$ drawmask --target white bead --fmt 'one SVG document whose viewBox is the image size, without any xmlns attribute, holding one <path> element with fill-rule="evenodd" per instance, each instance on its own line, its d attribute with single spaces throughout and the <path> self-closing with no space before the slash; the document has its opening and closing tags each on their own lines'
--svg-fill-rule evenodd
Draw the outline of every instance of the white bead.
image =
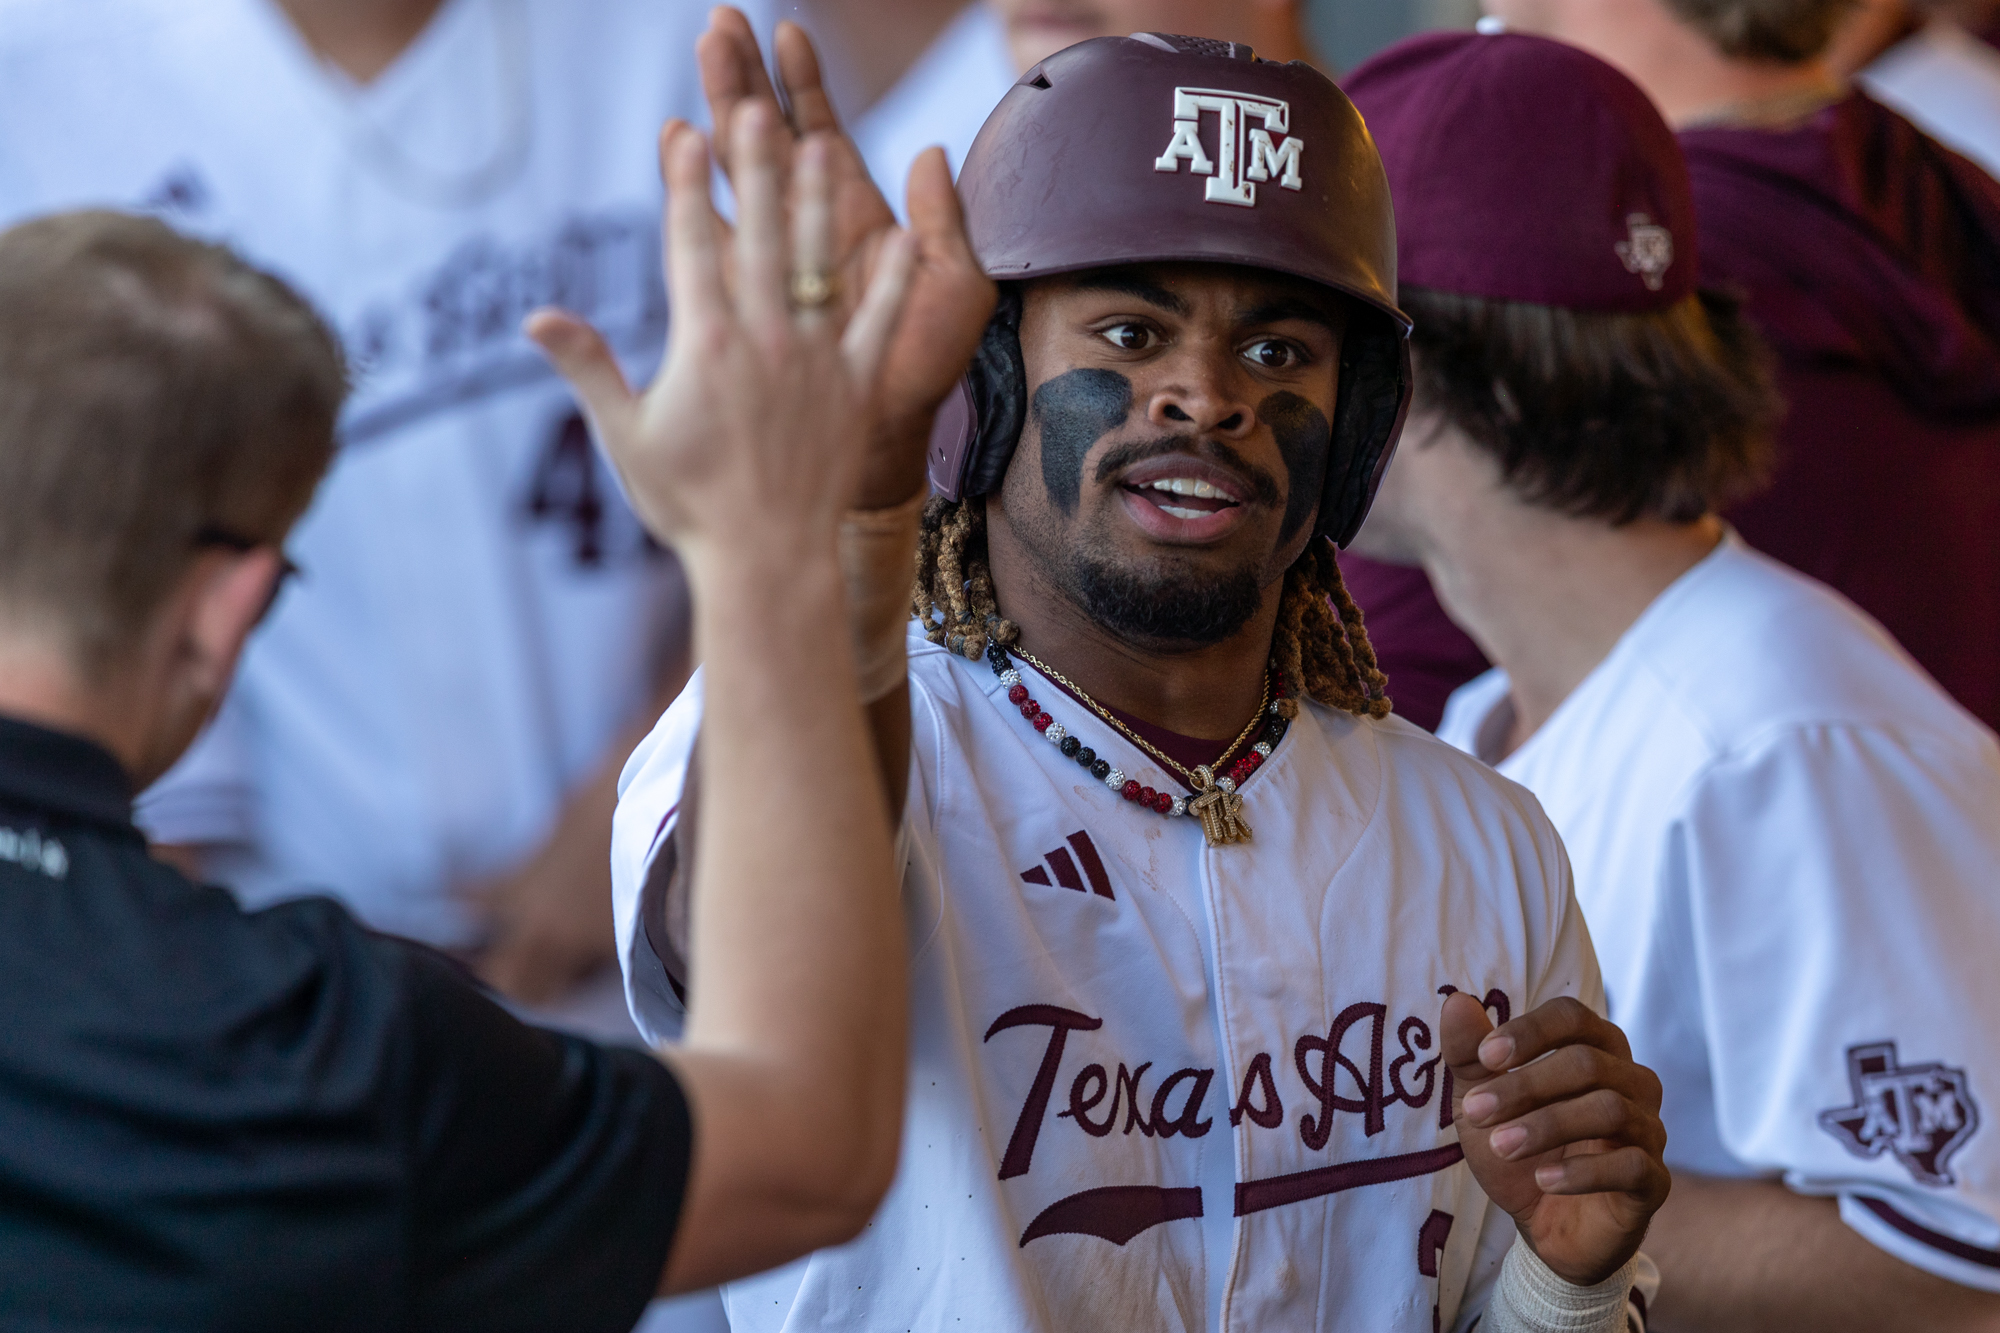
<svg viewBox="0 0 2000 1333">
<path fill-rule="evenodd" d="M 1185 797 L 1174 797 L 1169 814 L 1174 817 L 1180 817 L 1186 815 L 1187 801 Z"/>
<path fill-rule="evenodd" d="M 1009 667 L 999 675 L 999 680 L 1005 686 L 1010 687 L 1023 683 L 1019 672 L 1013 668 Z"/>
<path fill-rule="evenodd" d="M 1121 792 L 1127 779 L 1122 770 L 1113 768 L 1104 780 L 1106 786 L 1111 790 Z"/>
<path fill-rule="evenodd" d="M 1218 780 L 1216 785 L 1222 790 L 1227 793 L 1234 793 L 1236 789 L 1236 785 L 1234 781 L 1231 777 L 1225 776 Z"/>
<path fill-rule="evenodd" d="M 1045 738 L 1054 744 L 1059 744 L 1068 734 L 1060 722 L 1051 724 L 1044 733 Z"/>
<path fill-rule="evenodd" d="M 1260 741 L 1251 748 L 1262 757 L 1268 758 L 1272 752 L 1272 747 L 1268 742 Z"/>
</svg>

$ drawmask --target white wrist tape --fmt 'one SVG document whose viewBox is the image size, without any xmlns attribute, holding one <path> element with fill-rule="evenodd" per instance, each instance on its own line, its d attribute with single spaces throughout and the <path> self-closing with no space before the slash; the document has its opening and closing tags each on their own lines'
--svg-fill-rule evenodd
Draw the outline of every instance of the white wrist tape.
<svg viewBox="0 0 2000 1333">
<path fill-rule="evenodd" d="M 921 514 L 929 495 L 927 487 L 904 503 L 888 509 L 848 512 L 841 524 L 838 544 L 862 703 L 871 703 L 891 693 L 907 675 L 906 631 L 911 615 L 916 551 Z"/>
<path fill-rule="evenodd" d="M 1517 1239 L 1507 1254 L 1486 1312 L 1479 1324 L 1480 1333 L 1626 1333 L 1628 1299 L 1637 1265 L 1636 1258 L 1603 1282 L 1587 1287 L 1572 1285 L 1549 1268 L 1525 1241 Z"/>
</svg>

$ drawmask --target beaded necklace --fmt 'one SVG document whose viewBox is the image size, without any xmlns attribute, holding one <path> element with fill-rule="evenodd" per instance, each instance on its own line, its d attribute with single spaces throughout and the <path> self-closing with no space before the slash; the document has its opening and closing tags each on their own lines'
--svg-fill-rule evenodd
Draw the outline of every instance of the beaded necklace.
<svg viewBox="0 0 2000 1333">
<path fill-rule="evenodd" d="M 1064 688 L 1154 759 L 1181 776 L 1196 795 L 1183 798 L 1141 783 L 1110 764 L 1047 713 L 1031 695 L 1003 645 L 993 637 L 987 643 L 986 658 L 1014 704 L 1037 732 L 1124 799 L 1167 817 L 1193 816 L 1200 819 L 1207 844 L 1217 846 L 1249 840 L 1252 831 L 1241 815 L 1243 802 L 1236 789 L 1263 764 L 1288 729 L 1288 720 L 1278 711 L 1285 692 L 1283 677 L 1274 670 L 1268 673 L 1257 713 L 1213 765 L 1200 765 L 1190 770 L 1152 745 L 1071 681 L 1023 650 L 1016 650 L 1023 659 Z M 1262 723 L 1265 736 L 1240 755 L 1226 773 L 1218 778 L 1213 771 L 1237 752 Z"/>
</svg>

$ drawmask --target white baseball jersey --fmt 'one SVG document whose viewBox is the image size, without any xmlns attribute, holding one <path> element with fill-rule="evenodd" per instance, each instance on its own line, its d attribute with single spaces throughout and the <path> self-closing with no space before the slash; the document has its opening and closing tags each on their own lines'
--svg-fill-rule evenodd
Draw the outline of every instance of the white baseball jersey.
<svg viewBox="0 0 2000 1333">
<path fill-rule="evenodd" d="M 860 1239 L 726 1289 L 734 1329 L 1200 1330 L 1409 1330 L 1464 1328 L 1480 1309 L 1516 1228 L 1482 1194 L 1460 1156 L 1435 1032 L 1443 991 L 1466 989 L 1505 1017 L 1565 994 L 1600 1003 L 1598 974 L 1558 838 L 1529 795 L 1405 722 L 1365 722 L 1309 704 L 1242 791 L 1252 842 L 1209 848 L 1196 820 L 1155 815 L 1113 794 L 1026 724 L 987 665 L 949 656 L 912 632 L 910 670 L 914 730 L 904 886 L 913 953 L 910 1086 L 900 1176 Z M 613 876 L 627 992 L 642 1031 L 669 1030 L 679 1013 L 661 918 L 673 829 L 702 706 L 698 679 L 629 761 L 615 828 Z M 1105 757 L 1146 782 L 1165 780 L 1148 760 L 1023 666 L 1054 711 Z"/>
<path fill-rule="evenodd" d="M 643 712 L 680 609 L 679 577 L 630 516 L 564 388 L 517 326 L 535 305 L 556 302 L 593 318 L 641 373 L 664 341 L 655 132 L 665 116 L 705 117 L 692 53 L 707 7 L 670 0 L 448 0 L 411 48 L 365 88 L 317 61 L 272 0 L 0 0 L 0 223 L 81 204 L 150 209 L 180 227 L 229 242 L 308 292 L 344 336 L 357 384 L 342 424 L 343 452 L 291 545 L 305 572 L 252 642 L 221 722 L 141 807 L 147 829 L 160 840 L 247 843 L 221 874 L 252 904 L 303 891 L 333 890 L 372 925 L 442 944 L 466 944 L 474 921 L 455 891 L 509 868 L 547 836 L 562 800 Z"/>
<path fill-rule="evenodd" d="M 1612 1016 L 1664 1083 L 1669 1164 L 1712 1175 L 1779 1177 L 1800 1193 L 1838 1196 L 1847 1223 L 1896 1256 L 1954 1281 L 2000 1291 L 2000 1139 L 1985 1118 L 2000 1109 L 2000 979 L 1992 964 L 2000 939 L 2000 746 L 1922 673 L 1879 627 L 1834 592 L 1747 548 L 1734 534 L 1658 598 L 1542 727 L 1498 767 L 1538 795 L 1570 850 L 1580 899 L 1604 965 Z M 1454 694 L 1438 734 L 1474 753 L 1491 753 L 1511 721 L 1508 678 L 1496 669 Z"/>
<path fill-rule="evenodd" d="M 1857 76 L 1870 94 L 1906 116 L 1939 141 L 1979 163 L 1991 174 L 2000 175 L 2000 52 L 1949 21 L 1939 19 L 1890 49 Z"/>
</svg>

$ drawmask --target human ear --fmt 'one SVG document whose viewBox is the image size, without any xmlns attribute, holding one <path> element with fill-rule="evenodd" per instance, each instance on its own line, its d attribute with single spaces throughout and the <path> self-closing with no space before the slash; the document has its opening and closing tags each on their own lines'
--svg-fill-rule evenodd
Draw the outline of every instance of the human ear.
<svg viewBox="0 0 2000 1333">
<path fill-rule="evenodd" d="M 182 677 L 178 693 L 218 700 L 227 689 L 243 645 L 264 614 L 281 574 L 282 557 L 274 547 L 259 547 L 246 552 L 219 552 L 203 557 L 188 574 L 191 581 L 176 664 Z"/>
</svg>

